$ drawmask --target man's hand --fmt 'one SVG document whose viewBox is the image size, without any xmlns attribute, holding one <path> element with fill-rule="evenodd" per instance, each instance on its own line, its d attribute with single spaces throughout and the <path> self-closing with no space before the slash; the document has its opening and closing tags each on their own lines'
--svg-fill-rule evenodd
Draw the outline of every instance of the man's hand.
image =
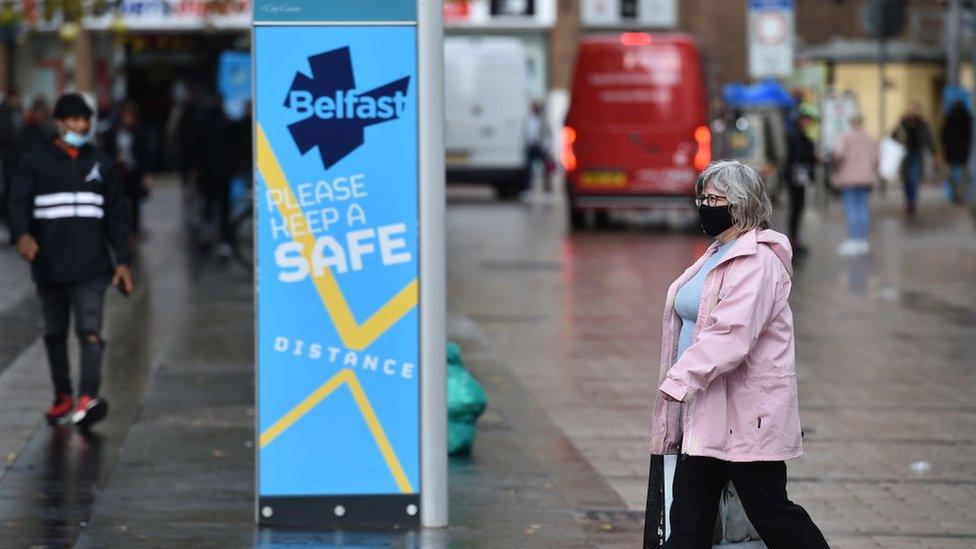
<svg viewBox="0 0 976 549">
<path fill-rule="evenodd" d="M 40 249 L 35 239 L 30 234 L 24 234 L 18 238 L 16 245 L 19 255 L 27 261 L 32 263 Z"/>
<path fill-rule="evenodd" d="M 130 269 L 125 264 L 117 266 L 113 277 L 111 283 L 114 286 L 119 286 L 125 295 L 130 295 L 133 290 L 133 282 Z"/>
</svg>

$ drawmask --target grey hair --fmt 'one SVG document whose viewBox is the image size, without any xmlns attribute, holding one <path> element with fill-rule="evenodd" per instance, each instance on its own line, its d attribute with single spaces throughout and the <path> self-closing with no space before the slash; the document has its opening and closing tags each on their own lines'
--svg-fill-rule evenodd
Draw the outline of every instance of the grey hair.
<svg viewBox="0 0 976 549">
<path fill-rule="evenodd" d="M 709 182 L 718 190 L 724 193 L 729 202 L 731 215 L 736 228 L 743 232 L 758 228 L 769 229 L 772 210 L 770 201 L 765 191 L 762 179 L 755 169 L 736 160 L 719 160 L 708 165 L 698 177 L 695 184 L 696 197 L 702 195 Z"/>
</svg>

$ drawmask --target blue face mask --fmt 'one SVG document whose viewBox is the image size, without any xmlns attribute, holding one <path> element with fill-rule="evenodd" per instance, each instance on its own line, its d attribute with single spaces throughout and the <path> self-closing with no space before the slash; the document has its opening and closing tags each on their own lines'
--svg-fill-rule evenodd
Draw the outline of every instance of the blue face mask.
<svg viewBox="0 0 976 549">
<path fill-rule="evenodd" d="M 82 134 L 68 130 L 65 133 L 62 139 L 68 146 L 75 148 L 79 148 L 89 142 L 90 138 L 88 134 Z"/>
</svg>

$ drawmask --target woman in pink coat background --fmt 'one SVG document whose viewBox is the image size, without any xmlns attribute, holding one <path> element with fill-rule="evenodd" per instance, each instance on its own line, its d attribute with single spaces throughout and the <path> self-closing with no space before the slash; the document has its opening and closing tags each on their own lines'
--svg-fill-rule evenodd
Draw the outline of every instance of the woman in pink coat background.
<svg viewBox="0 0 976 549">
<path fill-rule="evenodd" d="M 655 402 L 651 439 L 651 454 L 679 454 L 674 477 L 669 536 L 665 548 L 710 548 L 721 492 L 731 479 L 749 519 L 769 548 L 827 548 L 825 538 L 804 509 L 787 498 L 785 460 L 802 455 L 795 374 L 793 317 L 788 302 L 792 276 L 792 251 L 787 236 L 768 229 L 771 206 L 758 173 L 738 161 L 718 161 L 707 167 L 696 183 L 696 202 L 704 231 L 717 239 L 699 260 L 670 286 L 665 307 L 659 391 Z"/>
<path fill-rule="evenodd" d="M 878 158 L 878 142 L 863 129 L 863 116 L 857 115 L 851 119 L 852 128 L 839 135 L 832 152 L 835 168 L 832 180 L 833 185 L 841 191 L 848 231 L 848 239 L 841 244 L 838 250 L 841 255 L 855 255 L 868 253 L 869 249 L 868 241 L 870 220 L 869 202 L 871 190 L 877 178 Z"/>
</svg>

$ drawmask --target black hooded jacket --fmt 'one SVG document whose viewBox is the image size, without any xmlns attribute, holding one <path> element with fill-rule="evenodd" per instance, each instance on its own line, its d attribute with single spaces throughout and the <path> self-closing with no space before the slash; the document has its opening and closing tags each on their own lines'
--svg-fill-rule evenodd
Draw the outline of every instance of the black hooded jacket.
<svg viewBox="0 0 976 549">
<path fill-rule="evenodd" d="M 78 149 L 75 158 L 59 144 L 50 142 L 29 153 L 22 161 L 14 174 L 9 201 L 9 225 L 15 239 L 27 233 L 36 239 L 40 250 L 32 264 L 33 278 L 40 284 L 62 284 L 82 281 L 111 274 L 113 260 L 117 264 L 129 264 L 130 256 L 128 248 L 129 218 L 128 205 L 109 158 L 98 147 L 88 144 Z"/>
<path fill-rule="evenodd" d="M 967 109 L 961 102 L 957 102 L 951 108 L 947 114 L 941 135 L 945 157 L 950 164 L 965 164 L 968 160 L 972 139 L 972 119 Z"/>
</svg>

